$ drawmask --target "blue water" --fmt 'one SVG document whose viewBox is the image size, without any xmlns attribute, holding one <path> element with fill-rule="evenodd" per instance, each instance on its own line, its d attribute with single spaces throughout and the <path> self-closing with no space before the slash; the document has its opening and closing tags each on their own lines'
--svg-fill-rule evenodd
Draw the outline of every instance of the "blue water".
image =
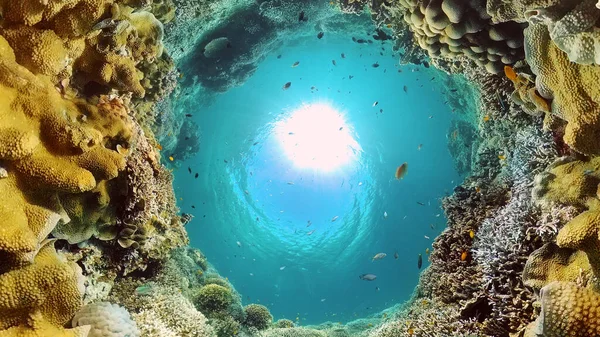
<svg viewBox="0 0 600 337">
<path fill-rule="evenodd" d="M 243 297 L 244 304 L 259 303 L 267 305 L 276 318 L 298 319 L 303 324 L 317 324 L 325 321 L 344 322 L 370 315 L 409 298 L 418 280 L 417 255 L 423 254 L 423 269 L 428 263 L 425 251 L 446 224 L 439 200 L 460 182 L 447 148 L 447 130 L 454 115 L 444 103 L 443 73 L 415 65 L 400 66 L 389 44 L 362 44 L 353 43 L 350 37 L 327 34 L 321 41 L 314 37 L 294 42 L 269 55 L 245 84 L 218 96 L 209 102 L 198 97 L 192 117 L 201 129 L 200 153 L 181 164 L 175 174 L 175 186 L 182 212 L 195 214 L 195 218 L 187 226 L 192 246 L 199 247 L 223 276 L 228 278 Z M 345 121 L 322 126 L 322 120 L 313 120 L 313 126 L 280 127 L 299 109 L 313 104 L 326 104 Z M 304 145 L 317 142 L 314 157 L 319 161 L 346 159 L 347 163 L 337 168 L 319 169 L 314 161 L 303 167 L 284 151 L 285 146 L 302 149 Z M 329 133 L 333 140 L 347 137 L 356 141 L 353 145 L 335 150 L 324 157 L 317 151 L 332 144 L 319 138 Z M 394 178 L 396 166 L 408 162 L 408 173 L 402 181 Z M 374 273 L 378 278 L 371 282 L 358 279 L 363 273 Z M 371 261 L 372 257 L 381 252 L 388 254 L 383 260 Z M 288 90 L 281 89 L 286 82 L 293 82 Z"/>
</svg>

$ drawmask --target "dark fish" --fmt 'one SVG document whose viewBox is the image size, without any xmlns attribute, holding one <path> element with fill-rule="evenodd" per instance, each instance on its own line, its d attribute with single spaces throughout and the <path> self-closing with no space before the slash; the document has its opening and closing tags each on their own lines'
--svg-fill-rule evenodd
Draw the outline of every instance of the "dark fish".
<svg viewBox="0 0 600 337">
<path fill-rule="evenodd" d="M 396 251 L 394 254 L 394 258 L 397 260 L 399 257 L 399 255 Z"/>
<path fill-rule="evenodd" d="M 332 60 L 332 63 L 335 67 L 336 65 L 336 61 L 334 60 Z"/>
<path fill-rule="evenodd" d="M 195 206 L 194 205 L 190 206 L 194 209 L 195 209 Z"/>
<path fill-rule="evenodd" d="M 384 73 L 386 73 L 387 69 L 384 69 Z"/>
<path fill-rule="evenodd" d="M 258 144 L 259 142 L 258 141 L 253 144 L 254 146 Z"/>
<path fill-rule="evenodd" d="M 377 62 L 373 64 L 372 65 L 373 68 L 378 68 L 379 66 L 378 62 Z"/>
<path fill-rule="evenodd" d="M 299 14 L 298 20 L 299 22 L 303 22 L 304 20 L 304 22 L 308 20 L 306 16 L 305 17 L 305 12 L 303 11 L 302 10 Z"/>
<path fill-rule="evenodd" d="M 358 277 L 362 280 L 368 281 L 372 281 L 376 279 L 377 277 L 376 275 L 372 274 L 363 274 Z"/>
<path fill-rule="evenodd" d="M 324 36 L 324 32 L 319 32 L 317 36 L 318 39 L 320 39 Z"/>
<path fill-rule="evenodd" d="M 199 174 L 197 172 L 194 177 L 197 178 L 198 178 Z"/>
<path fill-rule="evenodd" d="M 367 41 L 363 39 L 358 39 L 354 42 L 360 43 L 358 44 L 362 44 L 367 43 Z"/>
<path fill-rule="evenodd" d="M 352 79 L 354 76 L 353 75 L 349 75 L 349 79 Z"/>
<path fill-rule="evenodd" d="M 371 40 L 367 40 L 368 43 L 371 44 L 374 42 Z"/>
<path fill-rule="evenodd" d="M 380 52 L 380 55 L 383 56 L 383 52 Z"/>
<path fill-rule="evenodd" d="M 424 60 L 423 65 L 425 68 L 429 68 L 430 66 L 428 62 L 426 60 L 425 62 Z"/>
<path fill-rule="evenodd" d="M 340 126 L 339 131 L 343 130 L 343 127 L 341 127 Z"/>
<path fill-rule="evenodd" d="M 281 59 L 282 55 L 278 55 L 277 58 L 277 59 Z"/>
<path fill-rule="evenodd" d="M 190 114 L 186 114 L 185 116 L 187 117 L 191 117 L 194 115 Z"/>
<path fill-rule="evenodd" d="M 189 137 L 185 137 L 185 140 L 189 140 L 191 138 Z"/>
<path fill-rule="evenodd" d="M 345 58 L 345 54 L 343 53 L 341 53 L 341 58 Z"/>
<path fill-rule="evenodd" d="M 383 113 L 383 109 L 380 109 L 380 113 Z"/>
<path fill-rule="evenodd" d="M 357 41 L 356 37 L 352 37 L 352 41 L 357 42 Z"/>
<path fill-rule="evenodd" d="M 377 292 L 378 291 L 381 289 L 378 287 L 375 288 Z"/>
<path fill-rule="evenodd" d="M 282 88 L 284 90 L 288 90 L 286 89 L 290 88 L 291 84 L 291 82 L 287 82 Z"/>
<path fill-rule="evenodd" d="M 403 87 L 403 90 L 406 94 L 408 89 L 408 88 L 405 84 Z"/>
<path fill-rule="evenodd" d="M 422 265 L 422 256 L 420 253 L 418 256 L 418 269 L 421 269 Z"/>
<path fill-rule="evenodd" d="M 425 204 L 421 202 L 416 202 L 418 205 L 425 206 Z"/>
<path fill-rule="evenodd" d="M 401 73 L 402 73 L 402 69 L 398 69 L 398 72 Z"/>
<path fill-rule="evenodd" d="M 429 80 L 432 81 L 436 78 L 434 77 L 433 77 Z"/>
<path fill-rule="evenodd" d="M 228 163 L 228 161 L 226 160 L 224 160 L 224 163 Z"/>
<path fill-rule="evenodd" d="M 450 89 L 451 92 L 457 92 L 457 89 Z"/>
<path fill-rule="evenodd" d="M 190 173 L 192 173 L 192 171 L 190 167 L 188 167 L 189 174 Z"/>
</svg>

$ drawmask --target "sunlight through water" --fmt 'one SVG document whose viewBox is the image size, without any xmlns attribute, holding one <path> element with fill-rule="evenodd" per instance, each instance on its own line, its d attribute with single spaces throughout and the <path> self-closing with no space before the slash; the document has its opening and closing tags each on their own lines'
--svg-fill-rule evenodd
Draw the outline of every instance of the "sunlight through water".
<svg viewBox="0 0 600 337">
<path fill-rule="evenodd" d="M 347 125 L 343 114 L 337 111 L 327 103 L 314 103 L 303 105 L 293 112 L 290 117 L 277 123 L 274 130 L 277 138 L 285 154 L 299 169 L 313 169 L 325 172 L 331 172 L 355 161 L 358 153 L 361 149 L 357 141 L 353 138 L 349 125 Z"/>
</svg>

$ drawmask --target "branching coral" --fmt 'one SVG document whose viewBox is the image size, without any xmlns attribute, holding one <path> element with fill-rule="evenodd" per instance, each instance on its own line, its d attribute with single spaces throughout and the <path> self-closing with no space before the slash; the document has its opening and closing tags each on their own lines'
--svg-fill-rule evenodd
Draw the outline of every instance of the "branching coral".
<svg viewBox="0 0 600 337">
<path fill-rule="evenodd" d="M 247 326 L 256 328 L 259 330 L 263 330 L 267 328 L 271 325 L 273 318 L 269 311 L 265 306 L 257 304 L 250 304 L 246 306 L 245 305 L 244 309 L 246 316 L 244 323 Z"/>
</svg>

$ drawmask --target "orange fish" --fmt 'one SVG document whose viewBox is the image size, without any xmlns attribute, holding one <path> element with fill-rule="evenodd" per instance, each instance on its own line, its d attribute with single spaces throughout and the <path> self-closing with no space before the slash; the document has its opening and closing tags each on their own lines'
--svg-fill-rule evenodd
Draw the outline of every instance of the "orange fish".
<svg viewBox="0 0 600 337">
<path fill-rule="evenodd" d="M 476 187 L 475 189 L 476 193 L 480 193 L 481 191 L 480 187 Z"/>
<path fill-rule="evenodd" d="M 470 238 L 473 239 L 475 236 L 475 234 L 473 230 L 470 230 L 469 233 Z"/>
<path fill-rule="evenodd" d="M 467 259 L 468 253 L 465 251 L 463 251 L 460 258 L 462 260 L 460 261 L 465 261 Z"/>
<path fill-rule="evenodd" d="M 157 143 L 157 146 L 156 146 L 158 150 L 162 150 L 163 149 L 161 145 Z"/>
<path fill-rule="evenodd" d="M 483 121 L 486 122 L 490 120 L 490 116 L 489 115 L 485 115 L 483 118 Z"/>
<path fill-rule="evenodd" d="M 413 328 L 409 328 L 407 331 L 407 333 L 410 335 L 408 336 L 413 336 L 414 332 L 414 329 Z"/>
<path fill-rule="evenodd" d="M 512 81 L 516 81 L 518 76 L 512 67 L 508 65 L 507 64 L 504 68 L 505 75 Z"/>
<path fill-rule="evenodd" d="M 395 178 L 399 180 L 404 178 L 404 177 L 407 173 L 407 168 L 408 164 L 406 162 L 397 167 L 395 174 Z"/>
</svg>

